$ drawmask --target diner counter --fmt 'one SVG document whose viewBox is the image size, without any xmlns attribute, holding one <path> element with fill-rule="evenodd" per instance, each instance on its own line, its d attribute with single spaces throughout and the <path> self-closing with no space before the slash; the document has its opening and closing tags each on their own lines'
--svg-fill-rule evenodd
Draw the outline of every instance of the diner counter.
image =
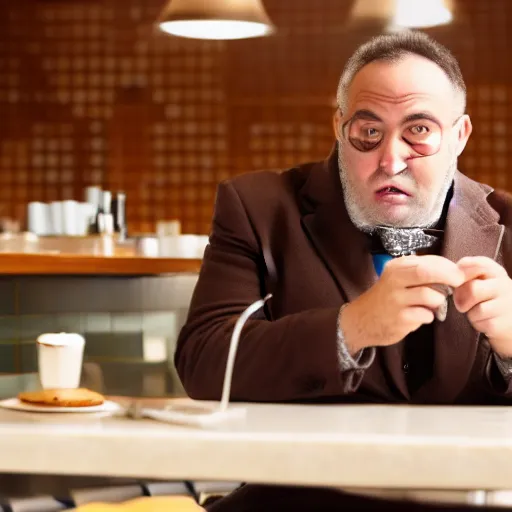
<svg viewBox="0 0 512 512">
<path fill-rule="evenodd" d="M 161 258 L 126 256 L 93 256 L 66 254 L 21 254 L 5 253 L 0 255 L 0 274 L 9 275 L 153 275 L 179 273 L 199 272 L 202 260 L 195 258 Z"/>
<path fill-rule="evenodd" d="M 153 478 L 162 479 L 216 480 L 287 484 L 333 486 L 349 488 L 414 489 L 480 489 L 493 490 L 510 488 L 512 471 L 512 409 L 504 407 L 439 407 L 367 405 L 313 405 L 235 404 L 247 408 L 247 418 L 215 430 L 176 426 L 149 420 L 136 420 L 123 417 L 98 417 L 92 414 L 70 414 L 30 413 L 0 410 L 0 473 L 23 473 Z"/>
</svg>

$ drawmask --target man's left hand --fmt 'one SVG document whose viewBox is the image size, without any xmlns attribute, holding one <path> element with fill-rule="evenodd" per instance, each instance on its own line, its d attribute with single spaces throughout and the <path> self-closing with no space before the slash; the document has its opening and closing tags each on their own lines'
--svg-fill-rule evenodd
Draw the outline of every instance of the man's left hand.
<svg viewBox="0 0 512 512">
<path fill-rule="evenodd" d="M 462 258 L 457 264 L 464 273 L 466 278 L 465 283 L 454 291 L 453 298 L 457 310 L 466 314 L 474 329 L 486 335 L 494 352 L 502 358 L 512 358 L 512 281 L 503 267 L 490 258 L 481 256 Z"/>
</svg>

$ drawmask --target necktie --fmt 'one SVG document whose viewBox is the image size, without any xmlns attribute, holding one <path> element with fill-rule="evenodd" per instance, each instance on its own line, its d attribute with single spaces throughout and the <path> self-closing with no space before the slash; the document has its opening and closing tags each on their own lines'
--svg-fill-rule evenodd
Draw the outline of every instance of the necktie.
<svg viewBox="0 0 512 512">
<path fill-rule="evenodd" d="M 373 234 L 371 238 L 372 243 L 371 248 L 374 266 L 378 276 L 380 276 L 386 263 L 394 257 L 415 254 L 428 250 L 441 243 L 443 234 L 442 230 L 415 228 L 393 228 L 385 226 L 377 226 L 374 230 Z"/>
<path fill-rule="evenodd" d="M 378 226 L 375 230 L 376 235 L 379 237 L 384 249 L 393 257 L 407 255 L 415 254 L 420 250 L 431 248 L 439 241 L 442 231 L 436 230 L 426 230 L 419 228 L 392 228 L 384 226 Z"/>
</svg>

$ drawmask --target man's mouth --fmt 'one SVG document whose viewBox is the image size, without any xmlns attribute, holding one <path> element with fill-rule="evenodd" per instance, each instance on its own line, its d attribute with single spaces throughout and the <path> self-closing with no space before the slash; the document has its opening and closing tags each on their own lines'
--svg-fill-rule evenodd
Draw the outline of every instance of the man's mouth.
<svg viewBox="0 0 512 512">
<path fill-rule="evenodd" d="M 377 190 L 376 194 L 380 196 L 389 195 L 401 195 L 408 196 L 411 194 L 409 194 L 405 191 L 397 187 L 393 186 L 386 186 Z"/>
</svg>

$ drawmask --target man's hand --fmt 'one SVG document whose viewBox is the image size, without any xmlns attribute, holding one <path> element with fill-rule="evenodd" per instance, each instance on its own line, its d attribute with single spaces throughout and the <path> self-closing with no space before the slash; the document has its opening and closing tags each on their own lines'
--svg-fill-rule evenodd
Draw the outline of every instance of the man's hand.
<svg viewBox="0 0 512 512">
<path fill-rule="evenodd" d="M 462 313 L 466 313 L 469 321 L 476 330 L 486 335 L 494 351 L 502 358 L 512 358 L 512 281 L 504 268 L 490 258 L 479 256 L 462 258 L 457 264 L 458 268 L 465 274 L 465 283 L 454 292 L 454 302 L 457 309 Z"/>
<path fill-rule="evenodd" d="M 457 288 L 465 282 L 465 275 L 458 265 L 444 257 L 433 255 L 424 256 L 406 256 L 394 259 L 387 263 L 379 280 L 367 291 L 342 310 L 340 322 L 346 344 L 351 354 L 355 354 L 364 347 L 392 345 L 402 340 L 405 336 L 419 328 L 423 324 L 431 323 L 434 319 L 434 312 L 446 301 L 446 295 L 438 285 L 442 285 Z"/>
</svg>

